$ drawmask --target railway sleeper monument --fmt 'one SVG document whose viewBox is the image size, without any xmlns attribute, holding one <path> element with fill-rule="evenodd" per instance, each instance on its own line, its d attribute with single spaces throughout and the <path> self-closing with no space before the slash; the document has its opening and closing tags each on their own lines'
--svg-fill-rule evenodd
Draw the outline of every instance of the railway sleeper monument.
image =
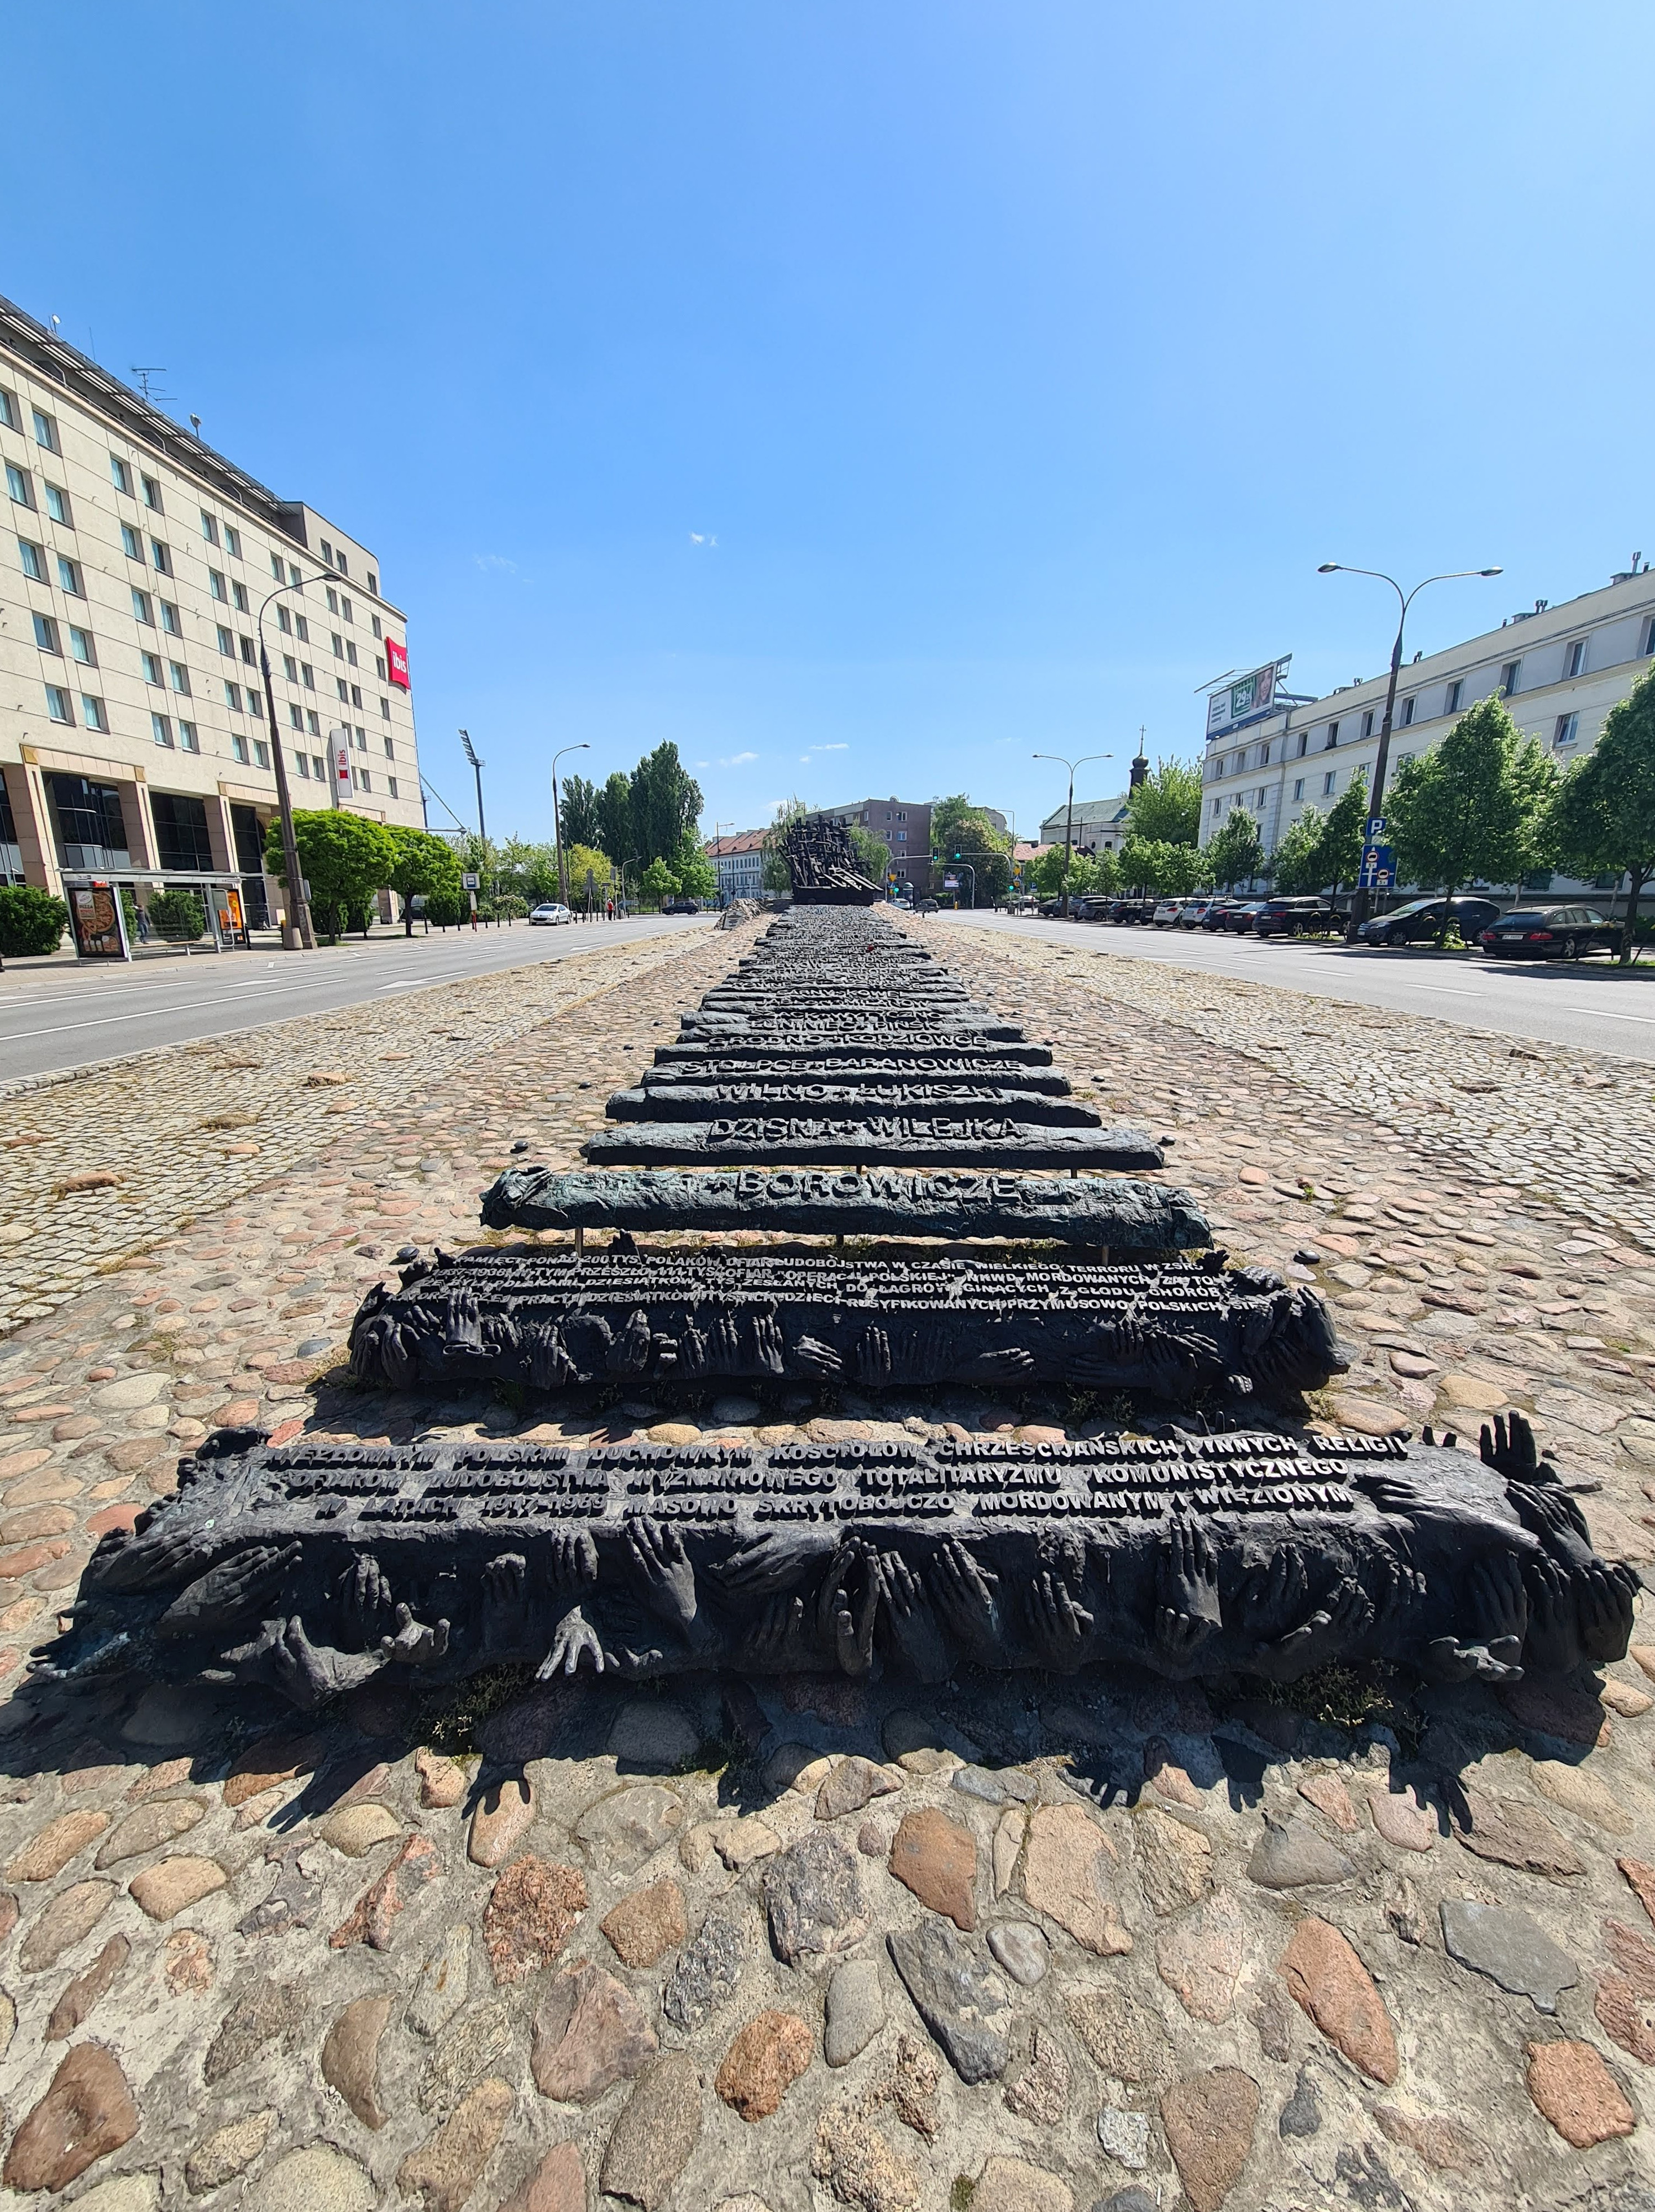
<svg viewBox="0 0 1655 2212">
<path fill-rule="evenodd" d="M 1626 1651 L 1636 1578 L 1595 1557 L 1579 1509 L 1519 1416 L 1494 1423 L 1476 1455 L 1445 1443 L 1305 1433 L 1302 1400 L 1345 1364 L 1323 1300 L 1269 1270 L 1228 1265 L 1191 1194 L 1157 1179 L 1165 1150 L 1147 1131 L 1105 1127 L 1037 1041 L 970 996 L 882 915 L 843 832 L 813 824 L 788 833 L 796 901 L 611 1107 L 583 1170 L 514 1168 L 482 1196 L 487 1228 L 573 1233 L 574 1243 L 417 1255 L 362 1303 L 350 1341 L 356 1382 L 393 1395 L 490 1382 L 534 1394 L 698 1395 L 726 1380 L 810 1395 L 973 1387 L 1087 1393 L 1086 1435 L 1046 1443 L 941 1429 L 858 1442 L 496 1443 L 451 1437 L 362 1447 L 222 1429 L 181 1463 L 178 1492 L 103 1539 L 85 1571 L 68 1631 L 36 1664 L 43 1680 L 75 1686 L 136 1671 L 259 1690 L 309 1709 L 380 1674 L 438 1683 L 508 1662 L 552 1675 L 651 1679 L 709 1668 L 941 1681 L 962 1665 L 1064 1673 L 1123 1661 L 1178 1680 L 1208 1674 L 1286 1681 L 1331 1662 L 1396 1662 L 1443 1682 L 1565 1674 Z M 792 1242 L 718 1245 L 732 1229 Z"/>
</svg>

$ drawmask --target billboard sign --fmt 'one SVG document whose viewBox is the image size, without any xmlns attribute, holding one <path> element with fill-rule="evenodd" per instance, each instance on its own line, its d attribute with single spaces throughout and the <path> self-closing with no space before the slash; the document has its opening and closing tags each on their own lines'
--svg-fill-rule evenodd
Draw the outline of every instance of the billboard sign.
<svg viewBox="0 0 1655 2212">
<path fill-rule="evenodd" d="M 1290 655 L 1226 683 L 1208 696 L 1206 734 L 1209 740 L 1219 739 L 1276 711 L 1276 696 L 1292 660 Z"/>
<path fill-rule="evenodd" d="M 352 781 L 350 753 L 350 731 L 341 726 L 332 733 L 331 741 L 333 770 L 334 804 L 337 808 L 349 801 Z"/>
<path fill-rule="evenodd" d="M 405 645 L 387 636 L 385 641 L 387 678 L 390 683 L 406 690 L 411 688 L 408 657 Z"/>
</svg>

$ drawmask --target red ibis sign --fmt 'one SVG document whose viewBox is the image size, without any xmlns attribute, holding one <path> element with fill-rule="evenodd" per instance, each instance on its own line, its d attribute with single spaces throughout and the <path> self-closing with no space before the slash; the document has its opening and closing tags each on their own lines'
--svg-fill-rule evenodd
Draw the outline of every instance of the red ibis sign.
<svg viewBox="0 0 1655 2212">
<path fill-rule="evenodd" d="M 388 681 L 405 690 L 410 689 L 409 663 L 405 645 L 388 637 L 386 641 L 386 652 Z"/>
</svg>

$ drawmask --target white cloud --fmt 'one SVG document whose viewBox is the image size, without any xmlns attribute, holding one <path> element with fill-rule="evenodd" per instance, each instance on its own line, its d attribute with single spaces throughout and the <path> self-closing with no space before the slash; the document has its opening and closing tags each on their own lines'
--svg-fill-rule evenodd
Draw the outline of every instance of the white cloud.
<svg viewBox="0 0 1655 2212">
<path fill-rule="evenodd" d="M 755 751 L 746 750 L 727 758 L 720 758 L 719 766 L 725 768 L 730 768 L 751 763 L 758 757 Z"/>
<path fill-rule="evenodd" d="M 849 750 L 848 743 L 844 742 L 822 743 L 812 749 L 817 752 Z"/>
<path fill-rule="evenodd" d="M 493 554 L 484 554 L 473 556 L 475 564 L 482 572 L 516 574 L 518 571 L 516 563 L 507 557 Z"/>
<path fill-rule="evenodd" d="M 713 550 L 717 548 L 718 540 L 715 535 L 691 531 L 689 534 L 690 541 L 692 545 Z"/>
</svg>

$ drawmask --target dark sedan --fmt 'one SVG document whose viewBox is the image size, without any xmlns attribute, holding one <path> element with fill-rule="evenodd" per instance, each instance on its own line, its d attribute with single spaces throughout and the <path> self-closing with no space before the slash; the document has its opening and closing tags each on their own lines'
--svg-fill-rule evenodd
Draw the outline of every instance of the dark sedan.
<svg viewBox="0 0 1655 2212">
<path fill-rule="evenodd" d="M 1468 945 L 1476 942 L 1482 932 L 1499 921 L 1500 909 L 1494 901 L 1473 897 L 1456 897 L 1445 900 L 1440 898 L 1418 899 L 1362 924 L 1358 933 L 1359 941 L 1368 945 L 1383 946 L 1437 939 L 1444 932 L 1444 915 L 1445 907 L 1452 927 L 1457 927 L 1462 940 Z"/>
<path fill-rule="evenodd" d="M 1338 927 L 1339 917 L 1330 901 L 1315 896 L 1276 897 L 1263 902 L 1253 920 L 1252 933 L 1258 937 L 1324 933 Z"/>
<path fill-rule="evenodd" d="M 1481 932 L 1481 942 L 1486 951 L 1494 956 L 1549 957 L 1573 960 L 1597 951 L 1619 952 L 1623 926 L 1583 905 L 1552 909 L 1512 910 Z"/>
</svg>

